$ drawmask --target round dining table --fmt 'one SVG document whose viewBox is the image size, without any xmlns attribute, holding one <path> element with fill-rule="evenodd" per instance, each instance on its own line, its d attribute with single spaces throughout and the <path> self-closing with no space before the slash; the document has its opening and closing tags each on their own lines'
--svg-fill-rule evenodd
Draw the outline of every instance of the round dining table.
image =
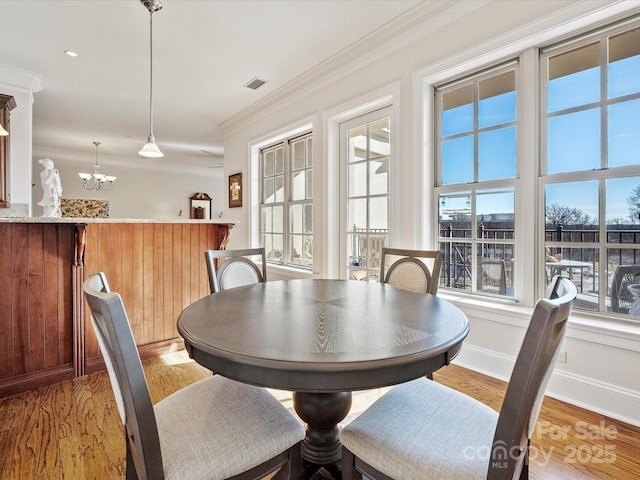
<svg viewBox="0 0 640 480">
<path fill-rule="evenodd" d="M 466 316 L 454 305 L 433 295 L 403 290 L 384 283 L 360 281 L 300 279 L 268 282 L 228 290 L 206 296 L 187 307 L 178 318 L 178 328 L 190 356 L 198 363 L 216 373 L 243 383 L 292 391 L 294 408 L 306 425 L 306 437 L 302 444 L 302 456 L 305 468 L 301 478 L 309 478 L 319 467 L 326 467 L 335 477 L 340 478 L 341 445 L 339 441 L 339 424 L 349 412 L 353 391 L 369 389 L 402 383 L 428 374 L 448 364 L 460 350 L 470 328 Z"/>
</svg>

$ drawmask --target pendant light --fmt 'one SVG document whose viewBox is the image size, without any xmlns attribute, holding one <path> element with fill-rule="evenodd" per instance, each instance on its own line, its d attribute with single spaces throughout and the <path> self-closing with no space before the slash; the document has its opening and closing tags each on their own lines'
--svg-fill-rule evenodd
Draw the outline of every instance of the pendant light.
<svg viewBox="0 0 640 480">
<path fill-rule="evenodd" d="M 156 144 L 153 134 L 153 92 L 152 88 L 153 84 L 153 39 L 152 30 L 153 12 L 158 11 L 163 7 L 159 0 L 140 0 L 143 5 L 147 8 L 150 14 L 150 77 L 149 100 L 149 119 L 150 129 L 147 142 L 138 153 L 142 157 L 158 158 L 164 156 Z"/>
</svg>

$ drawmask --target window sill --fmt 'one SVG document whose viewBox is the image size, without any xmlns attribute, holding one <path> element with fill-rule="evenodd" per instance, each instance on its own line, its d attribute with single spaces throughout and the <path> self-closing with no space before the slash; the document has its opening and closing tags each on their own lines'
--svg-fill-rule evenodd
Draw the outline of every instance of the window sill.
<svg viewBox="0 0 640 480">
<path fill-rule="evenodd" d="M 634 321 L 594 314 L 574 309 L 571 314 L 567 333 L 568 337 L 629 350 L 640 353 L 640 321 Z M 527 326 L 534 308 L 521 305 L 508 300 L 481 298 L 447 291 L 445 292 L 438 292 L 438 296 L 451 302 L 470 316 L 505 324 L 523 327 Z"/>
<path fill-rule="evenodd" d="M 268 280 L 293 279 L 305 279 L 318 278 L 318 275 L 313 273 L 311 270 L 282 265 L 274 265 L 267 263 L 267 276 Z"/>
</svg>

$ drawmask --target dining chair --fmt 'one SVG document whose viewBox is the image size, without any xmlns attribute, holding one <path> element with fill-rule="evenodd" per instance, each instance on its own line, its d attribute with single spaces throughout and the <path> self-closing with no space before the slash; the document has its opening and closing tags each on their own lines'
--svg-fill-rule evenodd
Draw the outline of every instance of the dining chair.
<svg viewBox="0 0 640 480">
<path fill-rule="evenodd" d="M 551 298 L 539 300 L 535 308 L 514 366 L 501 409 L 499 413 L 482 403 L 450 387 L 422 378 L 394 387 L 374 403 L 363 413 L 344 427 L 339 436 L 343 446 L 342 471 L 344 480 L 361 479 L 363 474 L 371 480 L 416 480 L 499 479 L 528 478 L 528 460 L 529 440 L 533 432 L 547 385 L 563 340 L 572 304 L 577 294 L 576 286 L 566 277 L 557 277 L 547 296 Z"/>
<path fill-rule="evenodd" d="M 92 314 L 92 322 L 108 371 L 120 416 L 124 426 L 126 449 L 126 479 L 256 479 L 269 474 L 280 468 L 279 478 L 288 478 L 290 472 L 300 470 L 300 443 L 305 435 L 303 426 L 277 399 L 264 389 L 239 383 L 216 375 L 187 386 L 153 405 L 139 355 L 122 300 L 118 293 L 111 292 L 104 274 L 100 272 L 89 276 L 82 286 Z"/>
<path fill-rule="evenodd" d="M 612 311 L 619 313 L 628 314 L 631 307 L 636 300 L 634 296 L 627 288 L 628 285 L 640 283 L 640 265 L 619 265 L 616 270 L 612 281 L 610 294 Z"/>
<path fill-rule="evenodd" d="M 238 287 L 257 283 L 266 282 L 267 278 L 266 263 L 266 255 L 264 246 L 257 248 L 232 250 L 209 250 L 205 251 L 205 258 L 209 279 L 210 289 L 211 293 L 216 293 L 220 291 Z M 261 260 L 261 268 L 251 259 L 256 256 L 260 256 Z M 216 260 L 223 261 L 218 267 Z"/>
<path fill-rule="evenodd" d="M 479 271 L 478 278 L 478 291 L 501 295 L 506 295 L 507 288 L 506 283 L 506 272 L 504 260 L 493 258 L 485 258 L 481 257 L 478 262 Z"/>
<path fill-rule="evenodd" d="M 441 251 L 412 250 L 383 247 L 381 265 L 380 276 L 381 282 L 390 284 L 405 289 L 417 292 L 436 294 L 437 292 L 442 261 L 442 256 Z M 391 263 L 387 268 L 387 264 L 392 256 L 398 256 L 403 257 Z M 431 265 L 431 270 L 429 267 L 422 259 L 426 259 Z"/>
</svg>

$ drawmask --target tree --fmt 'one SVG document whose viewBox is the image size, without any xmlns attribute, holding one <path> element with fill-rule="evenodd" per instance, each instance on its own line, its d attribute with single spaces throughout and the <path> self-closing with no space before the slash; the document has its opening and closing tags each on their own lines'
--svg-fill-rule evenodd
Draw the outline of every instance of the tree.
<svg viewBox="0 0 640 480">
<path fill-rule="evenodd" d="M 627 200 L 629 208 L 629 217 L 632 223 L 636 223 L 640 218 L 640 184 L 632 190 L 630 195 Z"/>
<path fill-rule="evenodd" d="M 583 211 L 575 207 L 563 206 L 556 204 L 546 207 L 546 220 L 548 224 L 561 225 L 570 225 L 589 224 L 593 222 L 589 216 L 584 214 Z"/>
</svg>

